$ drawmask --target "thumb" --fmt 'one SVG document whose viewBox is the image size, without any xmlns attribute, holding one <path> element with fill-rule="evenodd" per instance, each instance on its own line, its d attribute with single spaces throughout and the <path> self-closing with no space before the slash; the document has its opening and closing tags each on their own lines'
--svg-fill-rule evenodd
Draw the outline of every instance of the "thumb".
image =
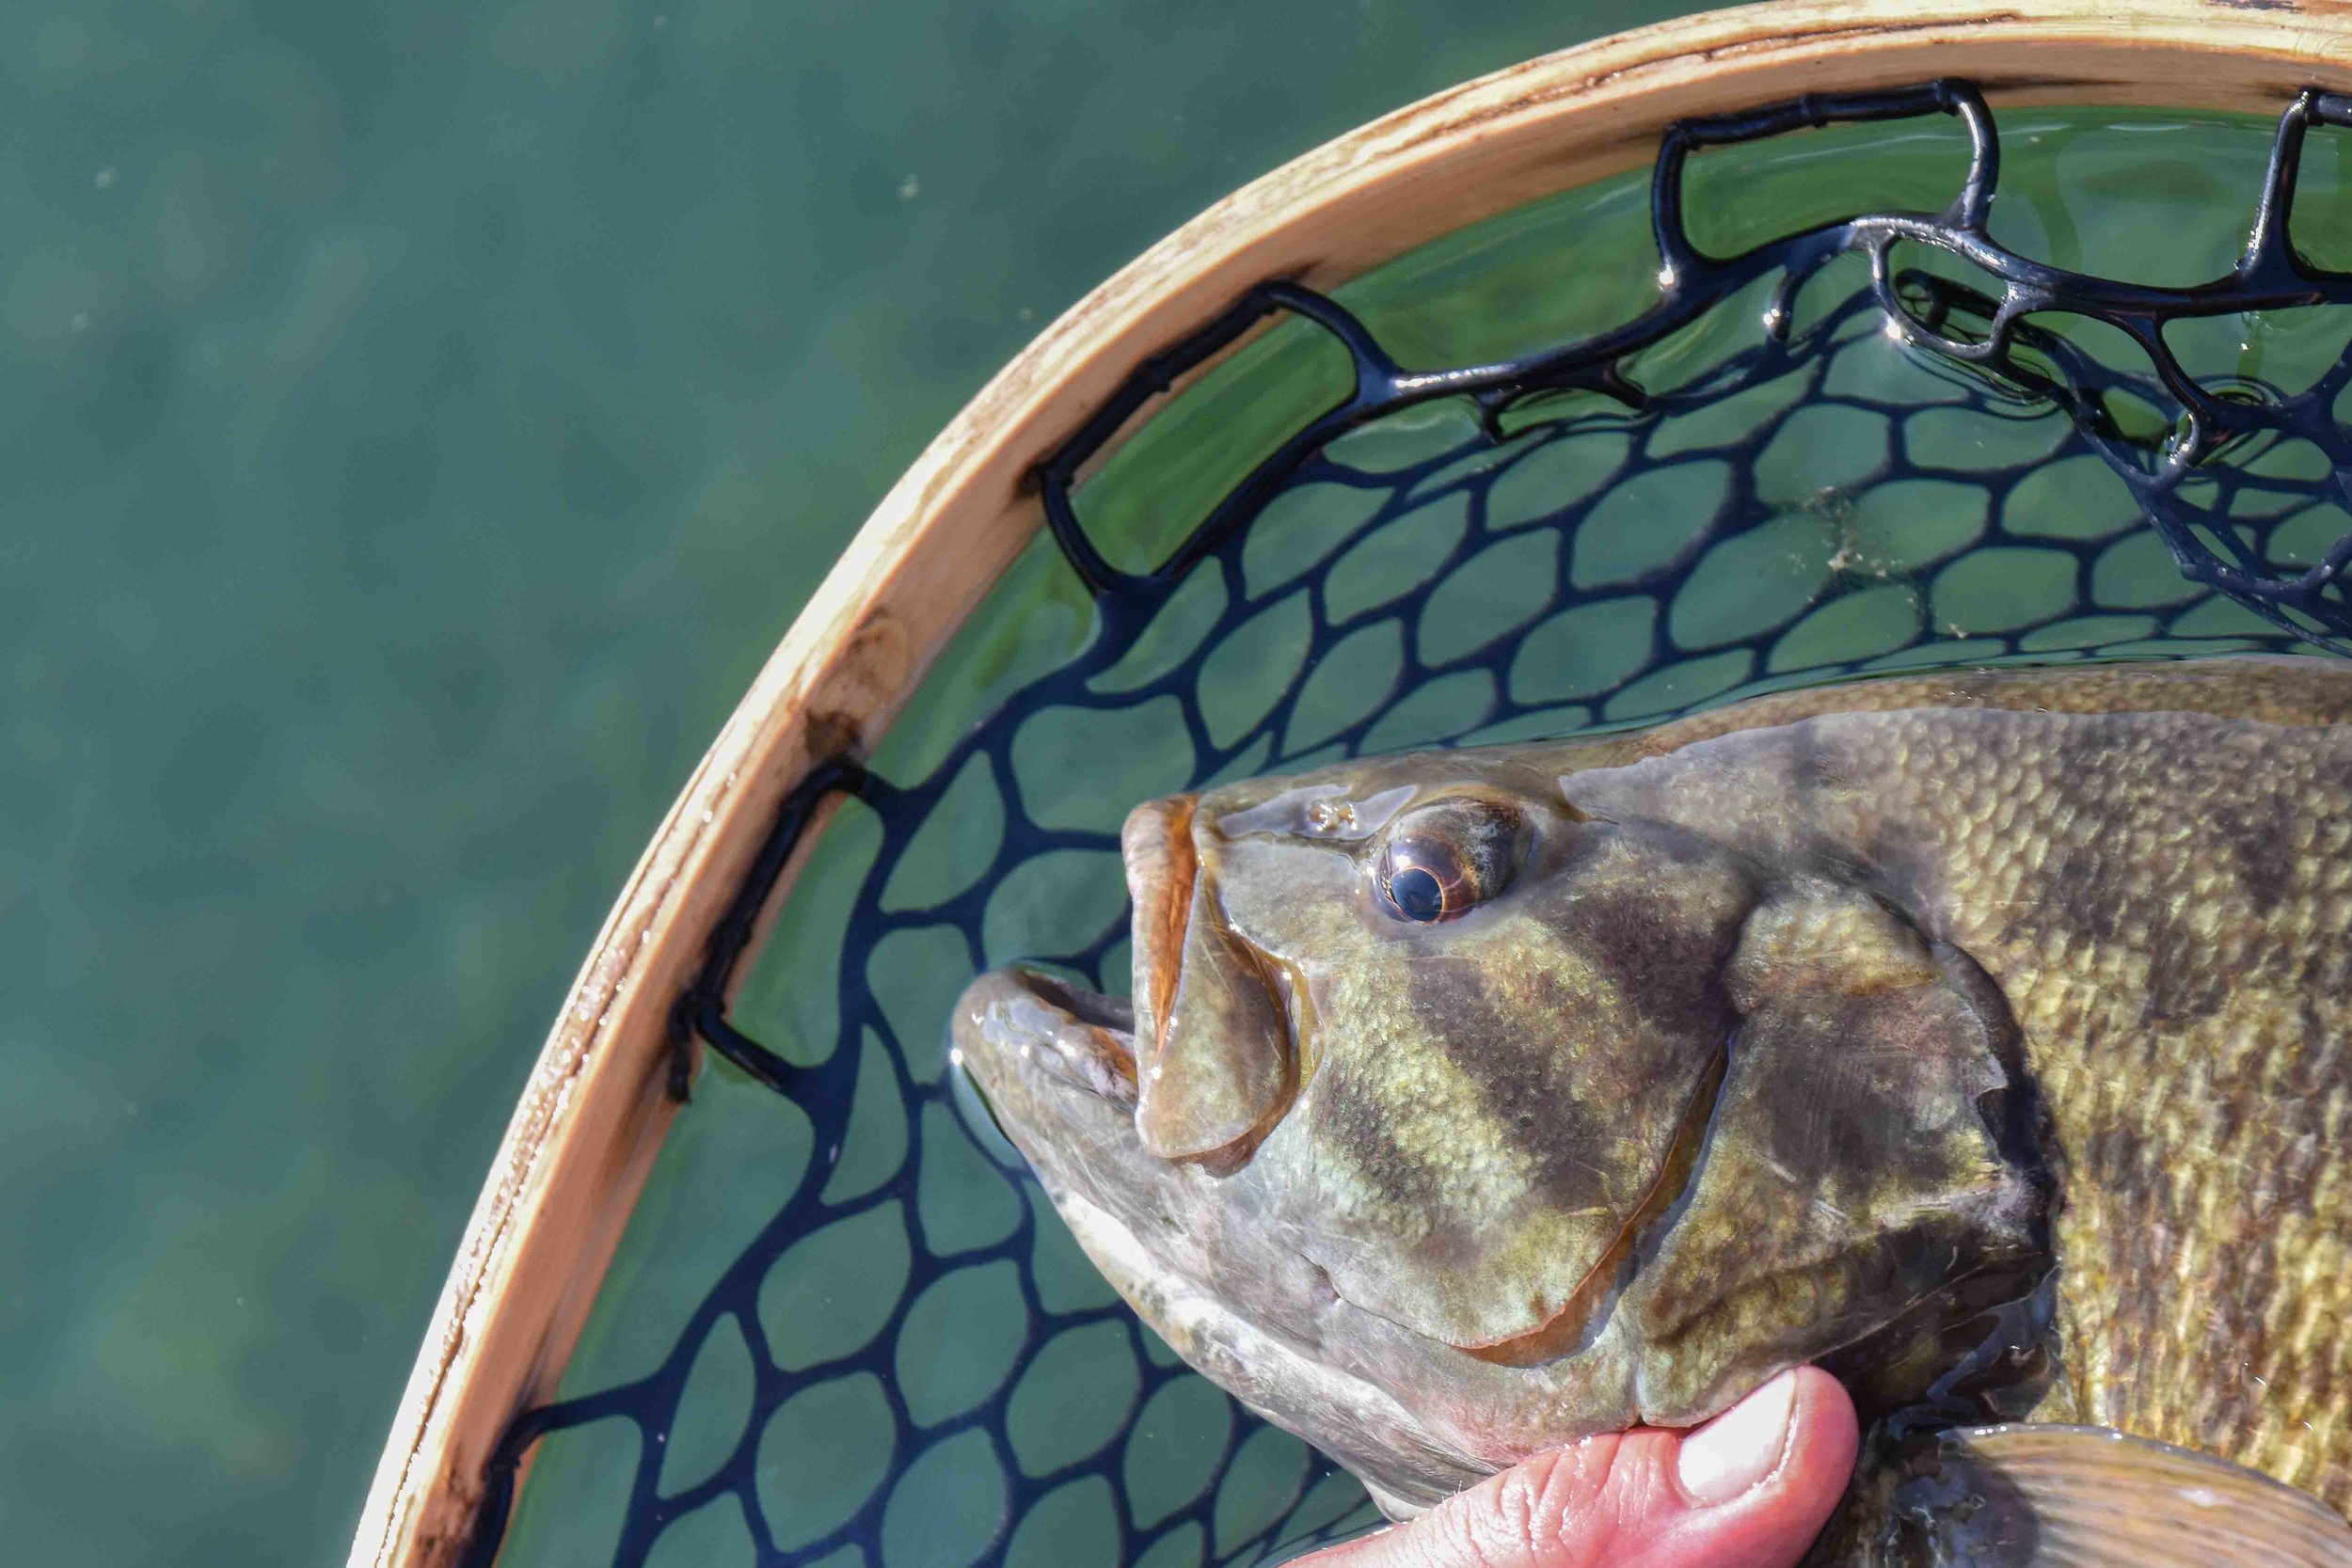
<svg viewBox="0 0 2352 1568">
<path fill-rule="evenodd" d="M 1797 1561 L 1827 1519 L 1846 1485 L 1856 1453 L 1857 1431 L 1852 1405 L 1837 1381 L 1814 1368 L 1783 1372 L 1705 1426 L 1684 1433 L 1649 1429 L 1598 1435 L 1535 1456 L 1440 1505 L 1418 1520 L 1302 1560 L 1294 1568 L 1787 1568 Z"/>
</svg>

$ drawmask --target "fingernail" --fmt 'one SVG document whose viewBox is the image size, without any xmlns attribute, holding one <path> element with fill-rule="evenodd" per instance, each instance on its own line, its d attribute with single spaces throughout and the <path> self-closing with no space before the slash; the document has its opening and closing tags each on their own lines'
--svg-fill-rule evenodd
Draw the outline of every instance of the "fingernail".
<svg viewBox="0 0 2352 1568">
<path fill-rule="evenodd" d="M 1796 1380 L 1794 1372 L 1781 1374 L 1684 1439 L 1677 1457 L 1677 1477 L 1684 1494 L 1700 1506 L 1716 1506 L 1730 1502 L 1754 1488 L 1780 1465 L 1793 1412 Z"/>
</svg>

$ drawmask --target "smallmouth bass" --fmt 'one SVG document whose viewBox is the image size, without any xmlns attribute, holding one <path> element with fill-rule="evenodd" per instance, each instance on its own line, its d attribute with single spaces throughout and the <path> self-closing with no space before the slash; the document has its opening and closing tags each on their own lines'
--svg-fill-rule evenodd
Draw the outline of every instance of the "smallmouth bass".
<svg viewBox="0 0 2352 1568">
<path fill-rule="evenodd" d="M 1789 1365 L 1828 1365 L 1876 1421 L 1848 1502 L 1814 1551 L 1819 1563 L 2209 1561 L 2231 1542 L 2255 1560 L 2352 1562 L 2352 665 L 2318 659 L 2239 658 L 1897 677 L 1772 695 L 1630 735 L 1370 759 L 1142 804 L 1122 838 L 1134 911 L 1132 1006 L 1021 969 L 982 976 L 956 1008 L 957 1050 L 1084 1247 L 1143 1317 L 1205 1375 L 1349 1466 L 1391 1513 L 1410 1513 L 1542 1448 L 1599 1430 L 1696 1424 Z"/>
</svg>

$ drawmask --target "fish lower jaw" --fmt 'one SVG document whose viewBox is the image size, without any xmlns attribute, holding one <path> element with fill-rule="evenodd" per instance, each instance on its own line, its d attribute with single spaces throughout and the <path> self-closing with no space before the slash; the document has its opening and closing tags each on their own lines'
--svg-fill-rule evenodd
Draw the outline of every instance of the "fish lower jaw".
<svg viewBox="0 0 2352 1568">
<path fill-rule="evenodd" d="M 1411 1517 L 1498 1468 L 1443 1446 L 1402 1402 L 1374 1382 L 1327 1363 L 1226 1306 L 1208 1290 L 1166 1266 L 1119 1216 L 1083 1194 L 1064 1189 L 1050 1195 L 1081 1247 L 1128 1303 L 1185 1361 L 1255 1414 L 1327 1452 L 1359 1478 L 1391 1518 Z"/>
<path fill-rule="evenodd" d="M 959 1006 L 959 1029 L 973 1031 L 972 1045 L 983 1044 L 1011 1070 L 1036 1070 L 1131 1112 L 1138 1098 L 1134 1011 L 1124 1000 L 1089 990 L 1039 971 L 1017 967 L 992 973 L 976 981 Z"/>
</svg>

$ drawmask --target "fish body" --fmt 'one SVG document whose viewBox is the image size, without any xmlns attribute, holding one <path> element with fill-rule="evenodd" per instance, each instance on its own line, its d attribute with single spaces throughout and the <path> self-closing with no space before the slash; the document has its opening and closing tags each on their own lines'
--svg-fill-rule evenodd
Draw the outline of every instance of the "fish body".
<svg viewBox="0 0 2352 1568">
<path fill-rule="evenodd" d="M 2057 1561 L 2066 1520 L 2191 1460 L 2268 1476 L 2294 1528 L 2343 1531 L 2352 1469 L 2352 664 L 2243 658 L 1900 677 L 1772 695 L 1630 736 L 1370 759 L 1147 803 L 1127 823 L 1136 974 L 1131 1006 L 1018 970 L 982 977 L 957 1008 L 958 1050 L 1084 1246 L 1143 1316 L 1203 1373 L 1350 1466 L 1392 1513 L 1410 1513 L 1538 1449 L 1592 1432 L 1702 1421 L 1788 1365 L 1825 1363 L 1879 1419 L 1850 1504 L 1816 1552 L 1820 1561 Z M 2090 1427 L 2149 1440 L 2137 1471 L 2074 1465 L 2046 1434 Z M 2044 1557 L 2009 1546 L 1987 1487 L 2039 1508 Z M 1937 1429 L 2026 1422 L 1958 1448 Z"/>
</svg>

